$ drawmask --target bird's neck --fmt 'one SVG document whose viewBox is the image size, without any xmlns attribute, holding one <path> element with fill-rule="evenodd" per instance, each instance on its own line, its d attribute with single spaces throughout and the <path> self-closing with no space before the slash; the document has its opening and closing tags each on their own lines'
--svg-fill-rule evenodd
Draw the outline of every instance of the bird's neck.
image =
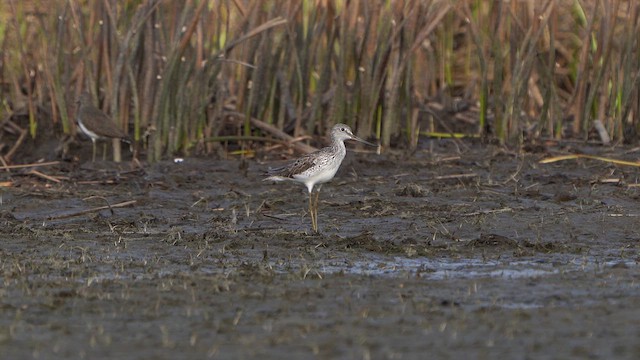
<svg viewBox="0 0 640 360">
<path fill-rule="evenodd" d="M 342 157 L 343 159 L 346 154 L 346 148 L 343 140 L 335 139 L 336 138 L 332 139 L 332 145 L 331 145 L 333 152 L 337 154 L 341 157 Z"/>
</svg>

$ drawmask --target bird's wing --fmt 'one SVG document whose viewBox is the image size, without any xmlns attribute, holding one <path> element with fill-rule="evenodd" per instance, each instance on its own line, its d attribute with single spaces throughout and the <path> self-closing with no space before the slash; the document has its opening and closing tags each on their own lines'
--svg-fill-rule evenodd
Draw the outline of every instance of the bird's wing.
<svg viewBox="0 0 640 360">
<path fill-rule="evenodd" d="M 80 115 L 86 118 L 91 118 L 96 124 L 95 131 L 98 135 L 103 136 L 114 138 L 128 138 L 122 129 L 109 117 L 105 113 L 98 109 L 92 106 L 86 106 Z"/>
<path fill-rule="evenodd" d="M 277 168 L 271 169 L 268 171 L 268 175 L 273 176 L 279 176 L 287 178 L 291 178 L 295 175 L 300 174 L 312 167 L 316 165 L 317 154 L 315 152 L 308 154 L 304 155 L 293 162 L 284 166 Z"/>
</svg>

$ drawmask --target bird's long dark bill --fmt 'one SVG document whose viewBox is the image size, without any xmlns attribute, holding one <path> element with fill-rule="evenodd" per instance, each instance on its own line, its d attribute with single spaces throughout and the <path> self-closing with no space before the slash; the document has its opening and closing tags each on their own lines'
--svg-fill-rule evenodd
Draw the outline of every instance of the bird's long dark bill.
<svg viewBox="0 0 640 360">
<path fill-rule="evenodd" d="M 375 146 L 377 147 L 379 145 L 371 143 L 364 140 L 358 137 L 354 136 L 352 136 L 351 139 L 365 144 L 371 146 Z"/>
</svg>

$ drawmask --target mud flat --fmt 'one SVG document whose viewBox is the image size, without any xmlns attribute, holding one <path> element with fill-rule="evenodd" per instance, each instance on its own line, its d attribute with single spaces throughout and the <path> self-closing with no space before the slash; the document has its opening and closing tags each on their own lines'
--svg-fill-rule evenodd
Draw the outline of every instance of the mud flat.
<svg viewBox="0 0 640 360">
<path fill-rule="evenodd" d="M 48 175 L 66 177 L 57 184 L 21 172 L 1 175 L 13 185 L 0 191 L 0 348 L 4 358 L 157 358 L 352 358 L 375 359 L 453 358 L 640 358 L 639 190 L 637 169 L 588 160 L 571 161 L 542 165 L 537 162 L 550 153 L 519 155 L 477 145 L 460 153 L 444 144 L 429 152 L 422 150 L 410 157 L 350 154 L 335 180 L 322 188 L 319 216 L 321 234 L 311 234 L 304 186 L 261 182 L 259 173 L 271 164 L 251 160 L 245 168 L 239 161 L 188 159 L 181 163 L 165 162 L 141 170 L 108 163 L 75 165 L 65 164 L 46 169 Z M 618 149 L 618 155 L 634 161 L 634 154 Z"/>
</svg>

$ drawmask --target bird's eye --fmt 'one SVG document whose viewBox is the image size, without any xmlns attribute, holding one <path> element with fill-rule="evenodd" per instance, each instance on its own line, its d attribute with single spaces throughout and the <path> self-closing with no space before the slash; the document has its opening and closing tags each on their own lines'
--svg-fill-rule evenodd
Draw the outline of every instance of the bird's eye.
<svg viewBox="0 0 640 360">
<path fill-rule="evenodd" d="M 342 129 L 341 127 L 341 131 L 343 131 L 343 132 L 347 130 L 343 127 Z"/>
</svg>

